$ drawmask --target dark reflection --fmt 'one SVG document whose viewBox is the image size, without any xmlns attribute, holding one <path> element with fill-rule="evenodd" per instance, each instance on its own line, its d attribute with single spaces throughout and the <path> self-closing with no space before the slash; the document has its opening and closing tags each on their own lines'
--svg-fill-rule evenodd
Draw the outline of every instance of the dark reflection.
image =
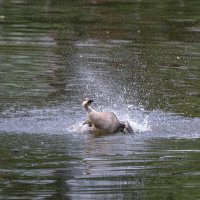
<svg viewBox="0 0 200 200">
<path fill-rule="evenodd" d="M 129 94 L 128 99 L 132 98 L 131 103 L 141 104 L 149 110 L 159 108 L 173 112 L 182 113 L 189 116 L 198 116 L 199 89 L 198 50 L 198 18 L 194 15 L 196 8 L 196 4 L 183 1 L 175 3 L 169 1 L 164 3 L 154 2 L 142 2 L 94 1 L 67 1 L 60 3 L 54 1 L 26 2 L 18 2 L 14 3 L 2 1 L 1 31 L 1 89 L 1 110 L 6 106 L 30 106 L 39 106 L 50 105 L 64 102 L 68 98 L 74 97 L 72 101 L 79 99 L 79 93 L 88 93 L 97 89 L 89 86 L 96 83 L 88 76 L 82 81 L 84 74 L 80 72 L 80 67 L 88 75 L 89 66 L 93 67 L 90 71 L 98 67 L 100 77 L 102 70 L 112 70 L 109 77 L 105 77 L 110 83 L 114 79 L 117 85 L 123 86 L 114 93 Z M 111 86 L 105 90 L 113 90 L 113 86 Z M 116 73 L 122 70 L 124 74 Z M 81 74 L 77 76 L 77 71 Z M 91 43 L 88 47 L 87 43 Z"/>
<path fill-rule="evenodd" d="M 55 194 L 54 194 L 50 197 L 46 199 L 61 199 L 66 200 L 71 198 L 68 196 L 70 192 L 71 191 L 69 186 L 68 186 L 66 182 L 68 181 L 66 180 L 69 180 L 73 178 L 71 175 L 72 173 L 72 171 L 68 170 L 64 169 L 66 170 L 60 170 L 55 173 L 56 178 L 57 176 L 57 180 L 54 185 L 53 183 L 52 186 L 53 191 L 55 188 Z"/>
<path fill-rule="evenodd" d="M 24 198 L 31 199 L 38 196 L 43 196 L 48 199 L 69 199 L 68 194 L 70 193 L 70 189 L 68 185 L 67 186 L 67 181 L 73 179 L 73 173 L 71 170 L 71 162 L 73 162 L 78 158 L 68 156 L 68 148 L 62 140 L 66 141 L 67 138 L 54 136 L 48 137 L 41 135 L 22 134 L 18 135 L 13 135 L 5 134 L 1 133 L 1 139 L 0 137 L 1 147 L 1 192 L 1 196 L 4 200 L 7 197 L 11 196 L 16 199 L 20 198 Z M 56 144 L 54 140 L 58 141 Z"/>
</svg>

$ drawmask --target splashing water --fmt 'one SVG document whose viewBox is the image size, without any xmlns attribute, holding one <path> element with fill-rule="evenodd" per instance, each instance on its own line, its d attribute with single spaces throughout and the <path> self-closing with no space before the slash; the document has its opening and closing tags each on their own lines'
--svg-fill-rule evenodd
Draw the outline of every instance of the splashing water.
<svg viewBox="0 0 200 200">
<path fill-rule="evenodd" d="M 129 121 L 134 131 L 134 135 L 146 138 L 151 137 L 165 137 L 192 138 L 196 138 L 200 137 L 200 125 L 199 118 L 188 118 L 177 116 L 173 114 L 165 113 L 159 110 L 153 111 L 148 112 L 140 108 L 137 108 L 133 106 L 127 106 L 128 111 L 126 112 L 122 111 L 111 108 L 102 109 L 102 110 L 114 112 L 120 120 Z M 81 133 L 86 134 L 89 132 L 87 126 L 83 126 L 82 124 L 86 116 L 81 106 L 80 107 L 81 113 L 75 113 L 69 117 L 70 113 L 66 108 L 65 114 L 58 109 L 50 110 L 33 110 L 29 111 L 30 116 L 26 117 L 15 116 L 8 118 L 2 118 L 0 121 L 0 132 L 17 133 L 24 133 L 22 132 L 31 133 L 60 134 L 72 134 Z"/>
</svg>

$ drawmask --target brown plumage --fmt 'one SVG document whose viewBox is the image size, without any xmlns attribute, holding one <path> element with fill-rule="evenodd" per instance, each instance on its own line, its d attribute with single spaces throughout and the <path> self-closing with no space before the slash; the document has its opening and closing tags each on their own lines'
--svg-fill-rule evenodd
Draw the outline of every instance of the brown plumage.
<svg viewBox="0 0 200 200">
<path fill-rule="evenodd" d="M 87 98 L 81 103 L 88 113 L 88 120 L 83 124 L 88 124 L 90 127 L 91 132 L 98 135 L 101 134 L 109 134 L 119 132 L 133 132 L 133 131 L 129 123 L 127 122 L 120 122 L 117 118 L 115 114 L 111 112 L 98 112 L 95 110 L 90 106 L 93 101 L 91 99 Z"/>
</svg>

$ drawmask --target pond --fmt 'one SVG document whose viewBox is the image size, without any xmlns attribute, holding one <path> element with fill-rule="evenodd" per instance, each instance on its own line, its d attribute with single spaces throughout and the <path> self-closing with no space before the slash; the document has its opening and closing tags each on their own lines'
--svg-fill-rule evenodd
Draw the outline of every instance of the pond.
<svg viewBox="0 0 200 200">
<path fill-rule="evenodd" d="M 0 163 L 0 199 L 159 199 L 200 199 L 200 193 L 200 64 L 200 27 L 199 14 L 200 2 L 183 0 L 172 1 L 144 0 L 94 0 L 60 1 L 42 0 L 38 1 L 22 0 L 7 1 L 3 0 L 0 3 Z M 86 113 L 81 104 L 85 96 L 93 98 L 96 110 L 105 110 L 114 112 L 120 119 L 128 120 L 134 129 L 134 134 L 118 134 L 96 137 L 82 130 L 81 125 L 86 117 Z"/>
</svg>

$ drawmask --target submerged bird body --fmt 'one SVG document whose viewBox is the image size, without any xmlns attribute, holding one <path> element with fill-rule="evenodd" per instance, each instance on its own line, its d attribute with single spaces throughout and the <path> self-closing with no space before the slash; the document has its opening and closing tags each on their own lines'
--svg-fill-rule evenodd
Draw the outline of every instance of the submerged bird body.
<svg viewBox="0 0 200 200">
<path fill-rule="evenodd" d="M 133 132 L 133 131 L 129 123 L 127 122 L 120 122 L 117 118 L 115 114 L 111 112 L 98 112 L 92 108 L 91 107 L 90 105 L 93 101 L 87 98 L 86 98 L 82 105 L 86 110 L 88 113 L 88 120 L 83 124 L 87 124 L 91 127 L 90 129 L 92 133 L 97 134 L 109 134 L 119 132 Z"/>
<path fill-rule="evenodd" d="M 97 133 L 101 134 L 108 133 L 108 134 L 118 132 L 123 130 L 124 126 L 119 122 L 117 118 L 114 114 L 115 113 L 107 112 L 91 112 L 90 114 L 89 112 L 89 117 L 92 123 L 92 127 L 91 131 Z"/>
</svg>

